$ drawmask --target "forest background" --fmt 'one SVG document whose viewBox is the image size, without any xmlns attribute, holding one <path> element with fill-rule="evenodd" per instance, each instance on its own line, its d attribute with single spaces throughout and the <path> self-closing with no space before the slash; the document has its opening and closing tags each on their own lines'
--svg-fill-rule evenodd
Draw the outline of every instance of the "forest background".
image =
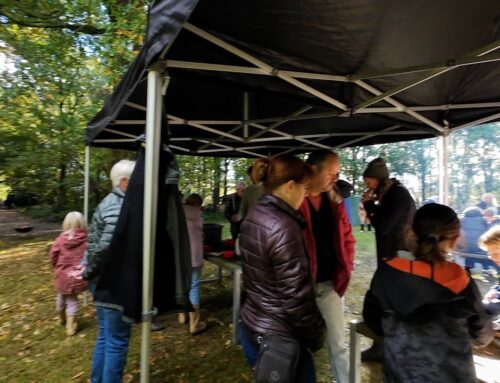
<svg viewBox="0 0 500 383">
<path fill-rule="evenodd" d="M 9 192 L 15 196 L 19 205 L 29 205 L 29 212 L 35 216 L 58 219 L 69 210 L 83 210 L 84 134 L 86 124 L 100 108 L 140 48 L 145 31 L 148 1 L 138 0 L 36 0 L 13 1 L 0 0 L 0 200 L 4 200 Z M 449 139 L 450 205 L 458 211 L 477 203 L 485 192 L 498 192 L 500 184 L 499 124 L 494 123 L 457 131 Z M 354 184 L 356 194 L 363 192 L 362 173 L 368 161 L 382 155 L 390 165 L 391 172 L 411 188 L 418 202 L 438 195 L 438 179 L 436 138 L 392 144 L 339 149 L 343 161 L 342 178 Z M 254 160 L 177 156 L 181 172 L 180 190 L 184 193 L 198 192 L 208 205 L 217 206 L 223 196 L 232 192 L 237 181 L 246 181 L 246 169 Z M 91 208 L 110 190 L 108 174 L 113 163 L 122 158 L 134 158 L 136 153 L 93 148 L 91 152 L 90 193 Z"/>
</svg>

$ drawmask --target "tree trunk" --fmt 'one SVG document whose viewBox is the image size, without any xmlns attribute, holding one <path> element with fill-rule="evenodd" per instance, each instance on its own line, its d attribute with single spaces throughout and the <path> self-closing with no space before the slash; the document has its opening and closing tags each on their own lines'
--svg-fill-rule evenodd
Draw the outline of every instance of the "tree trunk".
<svg viewBox="0 0 500 383">
<path fill-rule="evenodd" d="M 228 158 L 224 158 L 223 177 L 223 194 L 224 196 L 227 195 L 227 191 L 228 175 L 228 170 L 230 162 L 230 159 Z"/>
<path fill-rule="evenodd" d="M 65 185 L 66 181 L 66 176 L 67 166 L 65 163 L 61 163 L 63 164 L 60 164 L 59 175 L 59 181 L 58 192 L 57 205 L 59 209 L 63 209 L 65 207 L 66 199 L 66 189 Z"/>
<path fill-rule="evenodd" d="M 213 190 L 212 195 L 213 207 L 213 211 L 216 212 L 219 205 L 220 195 L 220 186 L 221 170 L 220 165 L 221 159 L 219 158 L 214 158 L 213 161 L 214 172 L 213 173 Z"/>
</svg>

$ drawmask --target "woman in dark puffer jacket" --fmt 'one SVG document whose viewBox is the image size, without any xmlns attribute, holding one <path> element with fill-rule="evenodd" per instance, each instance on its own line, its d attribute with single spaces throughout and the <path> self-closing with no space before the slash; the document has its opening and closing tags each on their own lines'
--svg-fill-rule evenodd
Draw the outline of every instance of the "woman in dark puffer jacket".
<svg viewBox="0 0 500 383">
<path fill-rule="evenodd" d="M 315 382 L 315 372 L 311 352 L 320 349 L 324 339 L 325 329 L 323 320 L 315 302 L 314 289 L 302 233 L 305 222 L 297 211 L 305 196 L 307 182 L 311 173 L 307 164 L 294 156 L 281 156 L 271 159 L 258 159 L 264 162 L 260 177 L 266 192 L 246 217 L 241 228 L 240 249 L 243 260 L 243 282 L 247 297 L 241 313 L 243 323 L 242 344 L 247 354 L 256 353 L 263 338 L 269 334 L 275 334 L 296 340 L 300 345 L 300 354 L 295 373 L 295 382 Z"/>
</svg>

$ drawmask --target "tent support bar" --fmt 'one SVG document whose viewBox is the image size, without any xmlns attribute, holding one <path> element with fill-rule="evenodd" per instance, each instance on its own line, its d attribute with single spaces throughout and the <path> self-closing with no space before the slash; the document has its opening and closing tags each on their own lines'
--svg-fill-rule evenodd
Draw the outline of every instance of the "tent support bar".
<svg viewBox="0 0 500 383">
<path fill-rule="evenodd" d="M 126 138 L 128 139 L 97 139 L 93 140 L 93 143 L 114 143 L 129 142 L 133 142 L 137 139 Z"/>
<path fill-rule="evenodd" d="M 147 120 L 114 120 L 113 123 L 115 125 L 145 125 L 146 121 Z"/>
<path fill-rule="evenodd" d="M 424 123 L 439 132 L 443 132 L 444 128 L 418 113 L 414 111 L 410 110 L 405 106 L 399 102 L 390 97 L 384 97 L 385 101 L 397 107 L 402 109 L 404 113 L 405 113 Z M 381 91 L 373 87 L 367 83 L 361 80 L 355 82 L 358 85 L 369 92 L 376 95 L 381 94 Z M 358 108 L 357 106 L 355 109 L 355 113 Z"/>
<path fill-rule="evenodd" d="M 189 153 L 190 151 L 190 149 L 185 148 L 177 146 L 178 145 L 173 145 L 169 144 L 169 148 L 170 147 L 174 149 L 178 149 L 177 150 Z"/>
<path fill-rule="evenodd" d="M 236 141 L 242 142 L 245 140 L 241 138 L 232 134 L 228 133 L 200 124 L 194 123 L 191 121 L 182 119 L 182 118 L 174 116 L 168 113 L 167 117 L 173 121 L 182 122 L 186 125 L 187 125 L 203 130 L 229 138 L 230 138 Z"/>
<path fill-rule="evenodd" d="M 89 179 L 90 165 L 90 146 L 86 144 L 85 149 L 85 153 L 84 176 L 84 205 L 83 209 L 84 215 L 86 221 L 89 222 L 89 185 L 90 177 Z"/>
<path fill-rule="evenodd" d="M 374 132 L 362 137 L 360 137 L 348 142 L 341 145 L 335 146 L 329 149 L 334 149 L 341 148 L 348 145 L 352 143 L 359 142 L 364 140 L 378 135 L 382 132 L 387 132 L 396 129 L 400 127 L 400 125 L 396 125 L 389 127 L 379 132 Z M 323 136 L 314 141 L 314 142 L 318 142 L 325 139 L 329 137 L 330 136 Z M 293 150 L 288 150 L 277 154 L 281 155 L 289 153 Z M 300 145 L 302 146 L 295 148 L 298 149 L 302 149 L 308 146 L 304 145 Z"/>
<path fill-rule="evenodd" d="M 487 103 L 455 104 L 434 105 L 428 106 L 416 106 L 406 107 L 406 109 L 399 107 L 377 107 L 360 109 L 356 111 L 356 114 L 373 113 L 401 113 L 407 110 L 418 112 L 427 111 L 464 109 L 487 108 L 495 108 L 500 107 L 500 102 L 491 102 Z M 340 115 L 338 111 L 334 111 L 330 112 L 305 114 L 293 116 L 282 116 L 258 119 L 251 119 L 246 122 L 250 123 L 272 123 L 285 120 L 289 121 L 336 117 Z M 220 125 L 243 124 L 244 121 L 233 121 L 229 120 L 225 121 L 217 120 L 189 120 L 192 122 L 207 125 Z M 181 122 L 171 122 L 171 124 L 181 124 Z"/>
<path fill-rule="evenodd" d="M 229 65 L 206 63 L 186 61 L 176 60 L 166 60 L 166 66 L 170 68 L 215 71 L 235 73 L 271 76 L 275 75 L 274 73 L 261 68 L 250 67 Z M 279 73 L 287 75 L 294 78 L 301 78 L 306 79 L 328 81 L 347 82 L 348 78 L 344 76 L 315 73 L 300 72 L 294 71 L 284 71 L 280 70 Z"/>
<path fill-rule="evenodd" d="M 455 131 L 473 126 L 479 125 L 493 120 L 498 119 L 500 118 L 500 113 L 496 113 L 496 114 L 479 119 L 462 125 L 453 128 L 453 131 Z"/>
<path fill-rule="evenodd" d="M 283 132 L 276 129 L 268 129 L 267 127 L 257 124 L 251 124 L 251 125 L 260 129 L 266 130 L 273 133 L 278 134 L 289 139 L 294 139 L 301 142 L 317 147 L 325 149 L 330 149 L 330 147 L 316 142 L 286 133 Z"/>
<path fill-rule="evenodd" d="M 368 73 L 370 72 L 356 74 L 349 77 L 349 79 L 354 81 L 361 80 L 366 80 L 390 76 L 407 74 L 433 70 L 453 69 L 456 67 L 479 64 L 498 61 L 500 60 L 500 54 L 492 54 L 476 57 L 468 57 L 455 59 L 451 59 L 441 63 L 426 65 L 409 67 L 397 70 L 377 72 Z"/>
<path fill-rule="evenodd" d="M 143 254 L 142 315 L 146 320 L 142 321 L 141 354 L 141 383 L 149 383 L 149 364 L 151 333 L 151 321 L 154 269 L 156 220 L 159 161 L 161 130 L 162 96 L 161 98 L 162 79 L 159 70 L 149 70 L 148 77 L 146 127 L 146 140 L 145 161 L 144 196 Z"/>
<path fill-rule="evenodd" d="M 400 128 L 400 125 L 397 125 L 384 129 L 380 132 L 377 132 L 366 135 L 362 137 L 357 138 L 341 144 L 334 147 L 334 149 L 339 149 L 347 146 L 351 144 L 365 140 L 373 137 L 378 136 L 382 133 L 387 132 Z"/>
<path fill-rule="evenodd" d="M 233 125 L 242 124 L 245 122 L 241 120 L 190 120 L 190 122 L 205 125 Z M 185 123 L 184 122 L 176 120 L 170 120 L 168 125 L 182 125 Z"/>
<path fill-rule="evenodd" d="M 298 116 L 299 115 L 311 109 L 313 107 L 307 106 L 296 111 L 289 116 L 285 117 L 279 121 L 276 122 L 268 128 L 270 129 L 274 128 L 283 124 L 287 122 L 290 117 Z M 221 139 L 221 137 L 220 137 L 215 140 L 210 141 L 210 144 L 203 145 L 202 147 L 198 148 L 198 150 L 203 150 L 207 148 L 212 143 L 217 141 Z M 262 131 L 248 138 L 250 140 L 261 135 L 265 133 L 265 131 Z M 239 126 L 234 129 L 235 130 L 239 129 Z"/>
<path fill-rule="evenodd" d="M 198 140 L 203 143 L 208 144 L 204 146 L 211 146 L 211 145 L 219 147 L 224 149 L 224 151 L 229 151 L 227 150 L 239 152 L 247 154 L 258 157 L 264 157 L 263 155 L 249 151 L 248 148 L 237 148 L 226 145 L 221 144 L 215 142 L 209 143 L 209 141 L 203 140 Z M 198 153 L 202 153 L 199 149 L 194 152 Z"/>
<path fill-rule="evenodd" d="M 452 66 L 442 69 L 437 69 L 429 70 L 425 75 L 414 81 L 411 81 L 389 90 L 385 92 L 381 92 L 375 97 L 365 101 L 355 107 L 355 110 L 361 109 L 374 104 L 380 101 L 385 100 L 390 97 L 396 94 L 422 83 L 433 78 L 454 69 L 458 66 Z M 495 41 L 495 42 L 475 51 L 468 55 L 463 58 L 464 59 L 484 56 L 492 52 L 500 47 L 500 41 Z M 357 83 L 362 80 L 356 80 L 355 83 Z"/>
<path fill-rule="evenodd" d="M 448 149 L 449 135 L 444 135 L 438 138 L 437 143 L 437 147 L 439 155 L 439 165 L 438 163 L 439 171 L 439 203 L 446 205 L 448 205 L 449 201 L 449 193 L 448 154 Z"/>
<path fill-rule="evenodd" d="M 281 72 L 253 56 L 207 32 L 189 23 L 185 23 L 184 28 L 204 39 L 224 49 L 262 69 L 272 75 L 275 76 L 320 99 L 344 111 L 348 110 L 347 106 L 339 101 L 298 80 L 285 73 Z"/>
<path fill-rule="evenodd" d="M 280 137 L 273 137 L 257 138 L 248 141 L 251 143 L 265 142 L 274 141 L 281 141 L 289 139 L 300 139 L 298 138 L 309 139 L 318 138 L 327 136 L 328 137 L 349 137 L 364 136 L 372 134 L 374 132 L 366 131 L 361 132 L 357 132 L 347 133 L 349 132 L 342 133 L 320 134 L 316 134 L 293 136 L 290 135 L 290 138 L 284 136 Z M 427 131 L 423 131 L 398 131 L 397 134 L 402 136 L 407 135 L 427 135 L 431 134 Z M 391 132 L 379 132 L 377 136 L 384 136 L 395 135 Z"/>
<path fill-rule="evenodd" d="M 103 131 L 104 131 L 116 134 L 122 136 L 134 139 L 138 138 L 137 137 L 137 136 L 125 132 L 119 131 L 112 129 L 108 128 L 104 128 Z"/>
<path fill-rule="evenodd" d="M 249 141 L 254 139 L 266 133 L 267 132 L 272 130 L 282 125 L 296 117 L 297 117 L 313 108 L 310 106 L 306 106 L 304 107 L 299 109 L 290 115 L 283 118 L 262 130 L 249 138 Z M 262 125 L 258 127 L 262 128 Z"/>
<path fill-rule="evenodd" d="M 126 101 L 125 104 L 126 105 L 142 111 L 147 111 L 147 107 L 144 106 L 139 104 L 128 101 Z"/>
</svg>

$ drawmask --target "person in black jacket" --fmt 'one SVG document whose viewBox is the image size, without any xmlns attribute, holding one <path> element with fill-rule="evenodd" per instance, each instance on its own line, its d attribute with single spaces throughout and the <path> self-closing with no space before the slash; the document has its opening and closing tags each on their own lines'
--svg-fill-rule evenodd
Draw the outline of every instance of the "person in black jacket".
<svg viewBox="0 0 500 383">
<path fill-rule="evenodd" d="M 363 174 L 364 181 L 368 189 L 363 195 L 362 202 L 371 223 L 375 230 L 377 258 L 377 266 L 385 260 L 395 257 L 399 250 L 407 250 L 406 237 L 416 209 L 415 203 L 408 190 L 395 178 L 390 179 L 387 167 L 383 159 L 377 158 L 370 162 Z M 362 352 L 362 361 L 381 361 L 382 353 L 382 339 L 377 339 L 370 348 Z"/>
<path fill-rule="evenodd" d="M 370 162 L 363 174 L 364 181 L 368 189 L 363 196 L 362 201 L 371 223 L 375 230 L 378 265 L 384 259 L 390 259 L 397 255 L 398 250 L 407 250 L 405 239 L 416 209 L 415 203 L 408 190 L 395 178 L 389 178 L 389 172 L 383 159 L 377 158 Z"/>
<path fill-rule="evenodd" d="M 238 214 L 242 200 L 243 195 L 246 187 L 245 183 L 239 182 L 236 188 L 236 192 L 225 197 L 224 215 L 230 224 L 230 230 L 233 241 L 238 237 L 240 230 L 241 221 Z"/>
<path fill-rule="evenodd" d="M 243 258 L 243 282 L 246 293 L 246 300 L 241 313 L 243 323 L 242 336 L 242 343 L 246 353 L 255 353 L 267 335 L 276 334 L 300 343 L 299 359 L 295 372 L 297 382 L 315 382 L 315 372 L 311 352 L 321 348 L 325 334 L 325 325 L 315 302 L 315 293 L 302 232 L 305 222 L 297 211 L 305 197 L 306 183 L 311 175 L 311 168 L 298 158 L 291 156 L 280 156 L 266 161 L 259 176 L 267 193 L 263 195 L 246 217 L 241 227 L 240 242 L 241 254 Z M 267 359 L 270 355 L 266 352 L 260 354 L 257 363 L 257 377 L 259 373 L 259 367 L 271 364 L 272 368 L 279 367 Z M 291 358 L 286 358 L 285 363 L 290 363 L 290 369 L 294 368 Z"/>
<path fill-rule="evenodd" d="M 472 357 L 472 345 L 486 346 L 494 337 L 491 319 L 482 305 L 478 288 L 465 270 L 445 258 L 454 248 L 460 236 L 460 222 L 454 211 L 445 205 L 430 204 L 422 207 L 416 213 L 412 228 L 417 240 L 413 257 L 396 257 L 382 262 L 375 274 L 364 302 L 363 316 L 366 323 L 374 332 L 384 336 L 383 382 L 473 383 L 477 382 Z"/>
</svg>

